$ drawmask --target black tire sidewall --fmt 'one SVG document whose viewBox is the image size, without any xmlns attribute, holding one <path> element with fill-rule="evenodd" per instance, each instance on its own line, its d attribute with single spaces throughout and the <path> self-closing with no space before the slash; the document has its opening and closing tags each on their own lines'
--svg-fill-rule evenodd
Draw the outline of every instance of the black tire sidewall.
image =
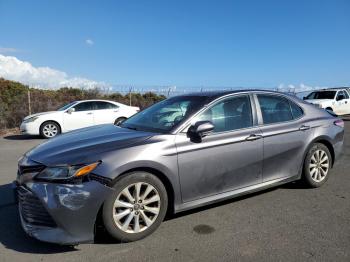
<svg viewBox="0 0 350 262">
<path fill-rule="evenodd" d="M 61 133 L 61 129 L 59 125 L 55 122 L 51 121 L 47 121 L 43 123 L 42 123 L 40 127 L 40 135 L 44 138 L 48 139 L 53 138 L 57 136 Z M 47 137 L 43 132 L 44 125 L 45 127 L 47 124 L 51 124 L 56 126 L 58 131 L 56 135 L 52 137 Z"/>
<path fill-rule="evenodd" d="M 167 211 L 168 201 L 167 193 L 166 189 L 161 181 L 155 176 L 146 172 L 138 171 L 127 174 L 121 178 L 117 180 L 113 188 L 116 190 L 105 201 L 103 205 L 102 215 L 102 219 L 105 227 L 108 233 L 114 238 L 119 241 L 124 242 L 130 242 L 138 240 L 143 238 L 153 233 L 159 226 L 162 222 L 165 216 Z M 139 233 L 126 233 L 119 229 L 115 223 L 113 217 L 113 207 L 115 200 L 121 191 L 129 185 L 133 184 L 139 182 L 145 182 L 155 187 L 159 194 L 161 199 L 161 206 L 160 211 L 156 220 L 148 229 Z"/>
<path fill-rule="evenodd" d="M 323 144 L 319 143 L 315 143 L 309 150 L 308 154 L 306 156 L 304 164 L 303 176 L 303 180 L 306 185 L 310 187 L 316 188 L 322 186 L 328 179 L 331 171 L 332 161 L 332 157 L 330 153 L 328 148 Z M 312 156 L 316 150 L 322 150 L 327 154 L 329 161 L 329 168 L 328 172 L 326 176 L 322 181 L 318 182 L 314 181 L 311 176 L 309 166 L 310 161 Z"/>
</svg>

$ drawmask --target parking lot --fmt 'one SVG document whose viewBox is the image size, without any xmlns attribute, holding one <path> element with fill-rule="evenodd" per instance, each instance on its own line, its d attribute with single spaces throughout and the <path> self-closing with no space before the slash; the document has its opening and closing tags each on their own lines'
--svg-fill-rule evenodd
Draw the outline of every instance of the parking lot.
<svg viewBox="0 0 350 262">
<path fill-rule="evenodd" d="M 17 160 L 23 153 L 44 140 L 38 138 L 13 135 L 0 138 L 0 261 L 157 261 L 248 261 L 252 260 L 277 261 L 350 261 L 350 146 L 348 142 L 350 138 L 350 121 L 347 119 L 344 153 L 341 159 L 337 162 L 327 183 L 319 189 L 305 189 L 296 184 L 288 184 L 277 188 L 192 211 L 170 218 L 150 237 L 134 243 L 116 243 L 106 238 L 99 239 L 93 244 L 84 244 L 74 247 L 60 246 L 43 243 L 26 236 L 21 228 L 11 190 L 11 183 L 16 176 Z"/>
</svg>

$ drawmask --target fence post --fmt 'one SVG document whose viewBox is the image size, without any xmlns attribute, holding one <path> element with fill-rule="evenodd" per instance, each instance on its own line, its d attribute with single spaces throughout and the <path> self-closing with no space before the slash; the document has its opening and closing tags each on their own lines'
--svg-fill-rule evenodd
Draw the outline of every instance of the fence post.
<svg viewBox="0 0 350 262">
<path fill-rule="evenodd" d="M 131 107 L 132 102 L 131 104 L 131 98 L 132 94 L 131 96 L 132 87 L 130 87 L 129 92 L 129 104 Z"/>
<path fill-rule="evenodd" d="M 31 115 L 31 110 L 32 112 L 31 107 L 31 99 L 30 90 L 28 87 L 27 95 L 28 103 L 28 107 L 29 115 Z"/>
</svg>

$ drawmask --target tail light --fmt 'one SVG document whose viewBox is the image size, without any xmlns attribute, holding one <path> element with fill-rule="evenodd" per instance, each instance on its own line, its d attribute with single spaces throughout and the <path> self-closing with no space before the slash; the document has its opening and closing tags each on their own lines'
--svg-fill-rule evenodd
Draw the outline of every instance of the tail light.
<svg viewBox="0 0 350 262">
<path fill-rule="evenodd" d="M 344 128 L 344 121 L 341 119 L 337 119 L 339 120 L 334 121 L 334 125 Z"/>
</svg>

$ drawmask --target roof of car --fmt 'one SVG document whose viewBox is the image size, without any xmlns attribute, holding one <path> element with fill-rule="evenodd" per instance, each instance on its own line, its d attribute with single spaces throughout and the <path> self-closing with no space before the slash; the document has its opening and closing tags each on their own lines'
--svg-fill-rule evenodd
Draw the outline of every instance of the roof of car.
<svg viewBox="0 0 350 262">
<path fill-rule="evenodd" d="M 187 93 L 179 95 L 180 96 L 203 96 L 208 98 L 211 100 L 227 95 L 240 93 L 247 92 L 265 92 L 277 94 L 289 95 L 288 93 L 284 93 L 266 89 L 238 89 L 236 90 L 227 90 L 209 91 L 197 92 Z"/>
<path fill-rule="evenodd" d="M 115 103 L 119 103 L 114 101 L 109 100 L 97 99 L 90 99 L 88 100 L 78 100 L 74 102 L 106 102 Z"/>
</svg>

